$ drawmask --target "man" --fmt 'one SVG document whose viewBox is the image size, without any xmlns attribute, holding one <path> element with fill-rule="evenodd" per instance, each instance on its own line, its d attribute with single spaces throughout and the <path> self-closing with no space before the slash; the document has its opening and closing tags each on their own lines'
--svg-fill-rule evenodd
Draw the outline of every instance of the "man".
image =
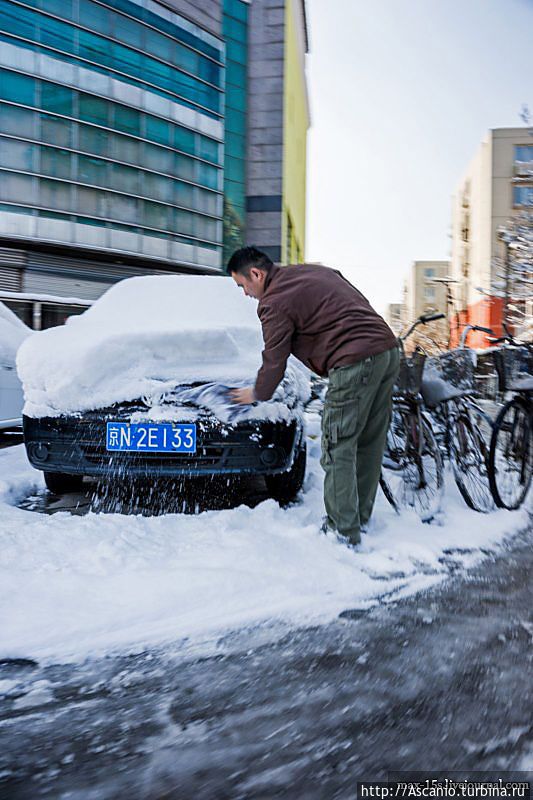
<svg viewBox="0 0 533 800">
<path fill-rule="evenodd" d="M 250 246 L 236 251 L 229 260 L 227 271 L 246 294 L 259 300 L 257 312 L 262 325 L 264 342 L 263 363 L 258 372 L 254 388 L 232 390 L 233 401 L 244 404 L 269 400 L 283 377 L 288 357 L 291 353 L 320 376 L 330 378 L 323 411 L 321 464 L 325 472 L 324 499 L 327 515 L 324 526 L 335 531 L 351 544 L 359 544 L 361 528 L 367 525 L 374 504 L 391 412 L 392 391 L 399 367 L 399 353 L 395 336 L 385 322 L 372 308 L 366 298 L 337 271 L 320 265 L 307 264 L 284 267 L 275 266 L 266 254 Z"/>
</svg>

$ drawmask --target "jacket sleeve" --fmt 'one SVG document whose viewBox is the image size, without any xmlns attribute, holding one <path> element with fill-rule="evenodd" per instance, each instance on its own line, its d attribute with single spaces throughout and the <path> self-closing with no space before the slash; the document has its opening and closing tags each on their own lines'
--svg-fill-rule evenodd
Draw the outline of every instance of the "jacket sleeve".
<svg viewBox="0 0 533 800">
<path fill-rule="evenodd" d="M 264 345 L 264 349 L 262 353 L 262 365 L 258 372 L 254 390 L 256 400 L 263 401 L 269 400 L 284 376 L 287 360 L 291 352 L 291 344 L 294 331 L 294 323 L 285 315 L 268 306 L 262 306 L 257 310 L 262 326 Z"/>
</svg>

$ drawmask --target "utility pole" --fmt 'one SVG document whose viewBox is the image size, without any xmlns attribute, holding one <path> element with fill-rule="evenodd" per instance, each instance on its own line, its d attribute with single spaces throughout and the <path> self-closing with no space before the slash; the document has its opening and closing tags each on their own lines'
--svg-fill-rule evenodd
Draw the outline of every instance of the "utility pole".
<svg viewBox="0 0 533 800">
<path fill-rule="evenodd" d="M 503 321 L 507 326 L 509 322 L 508 315 L 509 307 L 510 285 L 510 244 L 511 238 L 509 233 L 505 228 L 500 227 L 497 232 L 497 236 L 503 244 L 504 250 L 504 291 L 503 314 Z"/>
<path fill-rule="evenodd" d="M 504 305 L 503 316 L 505 324 L 508 325 L 509 288 L 510 271 L 509 256 L 509 242 L 504 238 L 504 252 L 505 278 L 504 301 Z"/>
<path fill-rule="evenodd" d="M 458 283 L 457 280 L 448 276 L 441 278 L 433 278 L 432 283 L 440 283 L 446 286 L 446 314 L 448 326 L 448 351 L 451 347 L 451 339 L 452 333 L 451 322 L 454 311 L 453 307 L 454 305 L 453 297 L 450 286 L 454 283 Z"/>
</svg>

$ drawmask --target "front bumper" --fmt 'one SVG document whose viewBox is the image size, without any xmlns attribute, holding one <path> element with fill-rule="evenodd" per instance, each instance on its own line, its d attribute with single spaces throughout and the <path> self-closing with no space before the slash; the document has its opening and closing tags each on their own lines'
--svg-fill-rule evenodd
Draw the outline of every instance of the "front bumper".
<svg viewBox="0 0 533 800">
<path fill-rule="evenodd" d="M 215 421 L 197 420 L 197 449 L 195 455 L 161 452 L 157 453 L 113 452 L 106 451 L 106 422 L 111 421 L 124 421 L 124 417 L 101 415 L 92 412 L 75 417 L 41 418 L 23 417 L 24 439 L 29 462 L 38 470 L 109 478 L 184 477 L 250 474 L 278 474 L 289 470 L 302 437 L 302 424 L 297 418 L 288 423 L 261 421 L 238 424 L 230 428 Z"/>
</svg>

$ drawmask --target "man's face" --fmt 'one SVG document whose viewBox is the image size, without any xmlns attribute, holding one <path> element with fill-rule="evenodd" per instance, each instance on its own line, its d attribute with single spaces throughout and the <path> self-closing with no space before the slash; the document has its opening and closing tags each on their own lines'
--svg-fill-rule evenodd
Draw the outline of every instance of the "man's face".
<svg viewBox="0 0 533 800">
<path fill-rule="evenodd" d="M 250 267 L 249 276 L 239 273 L 232 272 L 231 274 L 233 279 L 243 290 L 246 296 L 249 296 L 260 300 L 264 293 L 264 283 L 266 275 L 266 272 L 260 269 L 254 267 Z"/>
</svg>

